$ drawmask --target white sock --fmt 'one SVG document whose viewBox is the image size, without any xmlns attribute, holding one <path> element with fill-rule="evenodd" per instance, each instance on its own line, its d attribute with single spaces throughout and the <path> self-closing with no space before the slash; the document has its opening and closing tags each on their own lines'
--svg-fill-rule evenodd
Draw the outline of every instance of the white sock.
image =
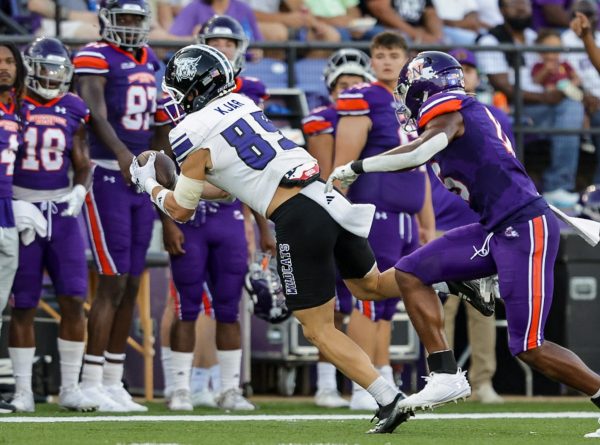
<svg viewBox="0 0 600 445">
<path fill-rule="evenodd" d="M 319 361 L 317 364 L 317 391 L 326 390 L 337 390 L 336 371 L 336 367 L 332 363 Z"/>
<path fill-rule="evenodd" d="M 60 360 L 61 383 L 61 387 L 67 387 L 77 385 L 79 381 L 79 376 L 81 369 L 85 345 L 83 341 L 70 341 L 59 338 L 57 338 L 57 343 Z"/>
<path fill-rule="evenodd" d="M 395 398 L 399 391 L 393 386 L 384 378 L 380 376 L 366 389 L 375 399 L 380 406 L 385 406 L 393 402 Z"/>
<path fill-rule="evenodd" d="M 184 389 L 190 390 L 190 377 L 193 359 L 193 352 L 188 353 L 184 352 L 171 351 L 172 379 L 173 379 L 172 386 L 173 391 Z"/>
<path fill-rule="evenodd" d="M 103 356 L 97 356 L 93 355 L 85 354 L 82 372 L 82 386 L 96 386 L 102 384 L 103 366 L 105 360 Z"/>
<path fill-rule="evenodd" d="M 210 382 L 212 391 L 216 394 L 219 394 L 221 391 L 221 368 L 219 364 L 216 364 L 209 368 L 210 378 Z"/>
<path fill-rule="evenodd" d="M 163 373 L 164 385 L 164 390 L 166 391 L 172 387 L 173 375 L 172 377 L 171 351 L 170 347 L 166 346 L 161 346 L 161 361 Z"/>
<path fill-rule="evenodd" d="M 125 353 L 117 354 L 112 353 L 105 351 L 104 355 L 105 359 L 103 367 L 103 373 L 102 384 L 105 386 L 122 385 L 122 380 L 124 368 Z"/>
<path fill-rule="evenodd" d="M 9 355 L 12 363 L 13 373 L 16 383 L 16 392 L 32 392 L 32 369 L 35 350 L 35 347 L 31 348 L 22 348 L 8 347 Z"/>
<path fill-rule="evenodd" d="M 240 378 L 240 373 L 242 352 L 240 348 L 236 350 L 218 350 L 217 355 L 221 371 L 221 391 L 224 392 L 233 388 L 239 388 Z"/>
<path fill-rule="evenodd" d="M 210 376 L 210 368 L 192 367 L 191 384 L 191 389 L 192 393 L 200 392 L 208 390 L 209 386 Z"/>
<path fill-rule="evenodd" d="M 595 399 L 600 397 L 600 389 L 592 396 L 590 397 L 593 399 Z"/>
<path fill-rule="evenodd" d="M 394 379 L 393 370 L 391 366 L 389 365 L 383 365 L 385 366 L 376 367 L 376 368 L 384 379 L 394 386 L 396 386 L 396 383 Z"/>
</svg>

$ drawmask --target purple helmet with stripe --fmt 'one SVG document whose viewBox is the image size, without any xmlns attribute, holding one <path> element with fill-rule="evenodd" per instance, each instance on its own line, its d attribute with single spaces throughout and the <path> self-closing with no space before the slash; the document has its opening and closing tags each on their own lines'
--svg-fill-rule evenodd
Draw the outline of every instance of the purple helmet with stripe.
<svg viewBox="0 0 600 445">
<path fill-rule="evenodd" d="M 579 212 L 581 216 L 600 222 L 600 184 L 596 184 L 594 185 L 588 186 L 582 194 L 579 205 L 576 208 Z"/>
<path fill-rule="evenodd" d="M 25 49 L 23 56 L 25 66 L 27 71 L 26 84 L 28 89 L 36 93 L 43 98 L 48 100 L 53 99 L 68 92 L 71 82 L 74 70 L 70 58 L 70 53 L 63 43 L 57 39 L 50 37 L 39 37 Z"/>
<path fill-rule="evenodd" d="M 436 94 L 447 91 L 464 90 L 464 78 L 461 65 L 456 59 L 447 53 L 436 51 L 426 51 L 418 54 L 403 67 L 400 73 L 395 94 L 398 105 L 398 112 L 403 114 L 405 120 L 414 120 L 418 115 L 419 110 L 423 103 Z"/>
</svg>

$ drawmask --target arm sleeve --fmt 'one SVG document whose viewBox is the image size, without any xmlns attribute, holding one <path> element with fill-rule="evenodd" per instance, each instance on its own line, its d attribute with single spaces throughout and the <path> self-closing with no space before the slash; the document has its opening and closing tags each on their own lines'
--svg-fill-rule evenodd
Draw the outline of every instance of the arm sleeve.
<svg viewBox="0 0 600 445">
<path fill-rule="evenodd" d="M 364 93 L 359 90 L 354 89 L 345 91 L 340 94 L 336 103 L 336 110 L 340 116 L 347 116 L 368 115 L 370 112 L 370 108 L 368 100 L 366 98 Z"/>
<path fill-rule="evenodd" d="M 75 73 L 79 75 L 106 75 L 109 71 L 109 63 L 103 53 L 92 48 L 85 47 L 80 51 L 78 52 L 74 58 Z"/>
</svg>

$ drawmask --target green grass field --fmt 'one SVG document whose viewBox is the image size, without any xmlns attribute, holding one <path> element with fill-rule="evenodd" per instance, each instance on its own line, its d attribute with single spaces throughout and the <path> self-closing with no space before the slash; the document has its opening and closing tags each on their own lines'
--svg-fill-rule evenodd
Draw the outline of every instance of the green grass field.
<svg viewBox="0 0 600 445">
<path fill-rule="evenodd" d="M 150 411 L 140 417 L 152 416 L 146 421 L 126 415 L 74 414 L 61 411 L 54 404 L 38 405 L 36 414 L 16 414 L 0 416 L 0 444 L 133 444 L 288 445 L 312 444 L 316 445 L 409 444 L 440 444 L 444 445 L 487 444 L 555 444 L 600 443 L 600 439 L 584 439 L 583 435 L 599 427 L 593 405 L 583 400 L 516 402 L 493 406 L 470 402 L 447 406 L 428 413 L 417 413 L 417 418 L 401 425 L 393 435 L 366 436 L 370 424 L 366 413 L 351 412 L 342 409 L 330 410 L 316 408 L 307 401 L 259 401 L 260 409 L 251 416 L 281 416 L 279 420 L 241 420 L 248 414 L 225 414 L 220 410 L 198 409 L 189 414 L 171 413 L 160 403 L 148 404 Z M 444 418 L 445 414 L 475 414 L 510 413 L 500 418 L 470 419 L 466 418 L 454 419 Z M 515 413 L 548 413 L 551 418 L 508 418 Z M 576 412 L 589 418 L 567 418 L 549 413 Z M 320 417 L 331 415 L 357 416 L 362 415 L 365 419 L 347 418 L 339 421 Z M 299 415 L 313 415 L 319 420 L 300 420 Z M 118 419 L 97 421 L 99 416 Z M 82 422 L 64 422 L 73 420 L 86 420 Z"/>
</svg>

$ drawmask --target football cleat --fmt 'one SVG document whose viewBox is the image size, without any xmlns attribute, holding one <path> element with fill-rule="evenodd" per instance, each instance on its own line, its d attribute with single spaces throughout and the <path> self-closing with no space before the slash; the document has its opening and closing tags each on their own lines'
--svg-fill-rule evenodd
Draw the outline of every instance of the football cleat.
<svg viewBox="0 0 600 445">
<path fill-rule="evenodd" d="M 414 416 L 414 412 L 402 409 L 399 405 L 401 401 L 406 399 L 406 395 L 402 392 L 399 392 L 392 403 L 385 406 L 378 405 L 375 415 L 372 420 L 376 419 L 377 417 L 378 421 L 374 428 L 373 428 L 366 433 L 371 434 L 382 434 L 391 433 L 401 424 L 407 421 L 412 416 Z"/>
<path fill-rule="evenodd" d="M 600 438 L 600 428 L 595 431 L 590 433 L 585 434 L 584 437 L 587 438 Z M 599 424 L 600 423 L 600 419 L 598 419 Z"/>
<path fill-rule="evenodd" d="M 488 317 L 493 315 L 495 311 L 495 297 L 491 296 L 487 302 L 481 292 L 481 281 L 486 279 L 481 279 L 460 282 L 456 281 L 446 281 L 449 289 L 450 293 L 457 296 L 468 303 L 483 315 Z"/>
<path fill-rule="evenodd" d="M 193 411 L 193 407 L 189 389 L 179 389 L 174 391 L 171 397 L 168 407 L 171 411 Z"/>
<path fill-rule="evenodd" d="M 114 401 L 109 394 L 108 394 L 103 386 L 98 384 L 99 385 L 85 386 L 81 386 L 81 391 L 85 397 L 97 406 L 97 411 L 102 412 L 125 412 L 129 411 L 126 407 Z"/>
<path fill-rule="evenodd" d="M 11 403 L 15 408 L 17 412 L 35 412 L 35 406 L 33 393 L 28 391 L 19 391 L 15 393 Z"/>
<path fill-rule="evenodd" d="M 149 410 L 146 406 L 139 404 L 134 401 L 132 397 L 125 389 L 121 383 L 117 385 L 112 385 L 104 387 L 110 398 L 118 404 L 124 407 L 125 411 L 132 412 L 145 412 Z"/>
<path fill-rule="evenodd" d="M 253 404 L 242 395 L 241 389 L 237 388 L 232 388 L 227 390 L 220 394 L 217 398 L 217 404 L 219 408 L 227 410 L 240 411 L 248 411 L 255 410 L 256 406 Z"/>
<path fill-rule="evenodd" d="M 88 399 L 82 392 L 78 384 L 65 387 L 61 387 L 59 394 L 59 405 L 64 408 L 72 411 L 85 412 L 92 412 L 98 410 L 99 404 Z"/>
<path fill-rule="evenodd" d="M 7 402 L 0 395 L 0 414 L 6 414 L 13 413 L 17 410 L 14 406 Z"/>
<path fill-rule="evenodd" d="M 335 389 L 325 389 L 317 391 L 314 398 L 316 406 L 328 408 L 337 408 L 348 407 L 349 403 L 346 399 L 342 398 L 339 392 Z"/>
<path fill-rule="evenodd" d="M 459 368 L 455 374 L 441 373 L 430 373 L 430 375 L 424 377 L 426 384 L 422 390 L 398 402 L 399 408 L 404 412 L 413 412 L 417 409 L 432 409 L 438 406 L 451 402 L 455 402 L 459 400 L 464 400 L 471 395 L 471 389 L 466 377 L 466 373 Z"/>
<path fill-rule="evenodd" d="M 217 403 L 215 399 L 215 395 L 211 390 L 205 389 L 207 390 L 198 391 L 191 394 L 191 400 L 194 407 L 209 407 L 214 408 L 218 407 Z"/>
</svg>

